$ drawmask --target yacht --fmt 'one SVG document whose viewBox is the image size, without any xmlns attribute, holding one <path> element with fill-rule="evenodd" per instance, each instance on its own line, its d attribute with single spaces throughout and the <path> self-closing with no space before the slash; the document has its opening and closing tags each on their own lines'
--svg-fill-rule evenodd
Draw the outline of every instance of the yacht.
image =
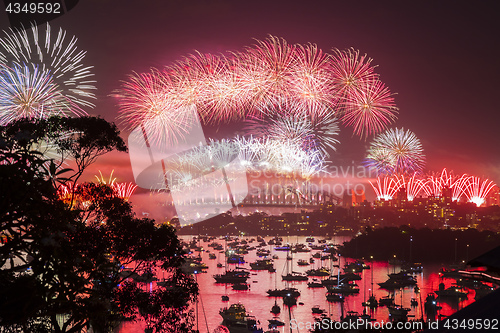
<svg viewBox="0 0 500 333">
<path fill-rule="evenodd" d="M 389 316 L 390 320 L 395 321 L 407 321 L 408 316 L 408 312 L 410 312 L 410 308 L 405 308 L 399 305 L 393 305 L 388 307 L 389 311 Z"/>
<path fill-rule="evenodd" d="M 320 268 L 318 269 L 311 269 L 306 271 L 306 274 L 309 276 L 330 276 L 330 272 L 328 269 L 324 268 Z"/>
<path fill-rule="evenodd" d="M 259 259 L 252 263 L 250 263 L 250 266 L 252 270 L 268 270 L 274 268 L 273 265 L 273 261 L 270 259 Z"/>
<path fill-rule="evenodd" d="M 294 272 L 283 275 L 282 276 L 282 280 L 289 281 L 307 281 L 308 279 L 308 277 L 302 273 Z"/>
<path fill-rule="evenodd" d="M 344 297 L 342 295 L 335 293 L 331 292 L 327 292 L 326 297 L 327 301 L 330 302 L 344 302 Z"/>
<path fill-rule="evenodd" d="M 332 293 L 347 294 L 354 294 L 359 293 L 360 289 L 359 288 L 356 284 L 345 283 L 341 283 L 336 286 L 327 286 L 328 291 Z"/>
<path fill-rule="evenodd" d="M 443 283 L 440 283 L 438 291 L 435 291 L 435 294 L 439 296 L 437 297 L 442 297 L 452 299 L 456 299 L 458 300 L 467 298 L 467 292 L 464 291 L 464 289 L 460 287 L 455 285 L 445 289 Z"/>
<path fill-rule="evenodd" d="M 307 260 L 303 259 L 299 259 L 297 262 L 298 265 L 301 266 L 308 266 L 310 264 Z"/>
<path fill-rule="evenodd" d="M 279 297 L 283 297 L 287 296 L 298 297 L 300 296 L 300 292 L 295 288 L 291 287 L 290 288 L 280 289 L 275 289 L 271 290 L 271 289 L 267 291 L 268 296 Z"/>
<path fill-rule="evenodd" d="M 223 274 L 219 274 L 213 275 L 213 276 L 216 281 L 216 283 L 245 283 L 251 274 L 247 271 L 242 269 L 236 269 L 234 270 L 230 270 Z"/>
<path fill-rule="evenodd" d="M 245 307 L 240 303 L 235 304 L 227 308 L 220 309 L 219 313 L 223 319 L 222 324 L 228 328 L 230 333 L 245 333 L 249 332 L 256 333 L 263 333 L 263 329 L 258 328 L 257 321 L 254 317 L 247 314 Z"/>
</svg>

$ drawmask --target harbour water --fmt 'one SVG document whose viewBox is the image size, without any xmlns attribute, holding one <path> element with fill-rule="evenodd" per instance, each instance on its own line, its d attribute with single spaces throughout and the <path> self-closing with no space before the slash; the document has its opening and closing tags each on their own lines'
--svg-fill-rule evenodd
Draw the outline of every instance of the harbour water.
<svg viewBox="0 0 500 333">
<path fill-rule="evenodd" d="M 444 264 L 423 265 L 423 271 L 414 275 L 420 290 L 418 294 L 413 286 L 391 291 L 379 287 L 378 283 L 388 280 L 388 274 L 400 271 L 400 266 L 378 261 L 372 262 L 368 259 L 364 261 L 371 268 L 362 270 L 360 274 L 362 279 L 356 282 L 360 290 L 358 294 L 346 296 L 344 304 L 327 302 L 325 288 L 308 288 L 307 281 L 289 282 L 288 286 L 297 288 L 301 294 L 297 301 L 297 305 L 290 308 L 284 306 L 281 298 L 269 297 L 265 291 L 272 289 L 281 289 L 286 286 L 281 277 L 287 268 L 297 272 L 305 272 L 310 269 L 324 267 L 328 269 L 334 265 L 339 265 L 342 269 L 346 263 L 353 262 L 354 259 L 340 257 L 340 261 L 330 263 L 329 259 L 315 259 L 315 262 L 307 266 L 298 266 L 297 261 L 302 259 L 308 262 L 317 251 L 293 253 L 292 260 L 287 260 L 287 251 L 276 251 L 272 244 L 261 248 L 271 251 L 268 259 L 274 255 L 279 257 L 273 260 L 276 271 L 272 273 L 266 270 L 251 270 L 249 264 L 261 258 L 257 256 L 255 249 L 244 255 L 245 264 L 226 264 L 226 267 L 217 267 L 217 263 L 224 263 L 224 254 L 208 246 L 213 241 L 207 242 L 200 241 L 199 245 L 204 250 L 193 254 L 199 254 L 208 268 L 204 273 L 195 274 L 200 288 L 200 299 L 196 306 L 198 315 L 197 326 L 201 333 L 211 333 L 223 321 L 218 311 L 235 303 L 242 303 L 248 312 L 257 318 L 265 332 L 268 328 L 268 319 L 277 319 L 285 323 L 285 327 L 280 327 L 279 331 L 290 332 L 290 322 L 311 324 L 318 315 L 312 313 L 311 308 L 319 305 L 332 320 L 338 320 L 349 311 L 355 311 L 361 314 L 364 309 L 378 322 L 389 321 L 389 312 L 387 306 L 380 306 L 372 310 L 361 305 L 373 293 L 377 299 L 389 295 L 394 295 L 395 303 L 411 309 L 408 315 L 409 320 L 425 318 L 423 303 L 427 295 L 437 290 L 442 281 L 448 288 L 456 280 L 441 277 L 439 273 Z M 248 290 L 233 290 L 230 284 L 216 284 L 213 275 L 220 274 L 236 267 L 250 269 L 250 277 L 247 282 L 250 286 Z M 473 302 L 476 293 L 469 289 L 467 297 L 459 302 L 439 299 L 440 308 L 438 315 L 446 316 Z M 142 321 L 133 323 L 123 323 L 117 332 L 122 333 L 143 333 L 145 325 Z M 306 237 L 295 237 L 283 238 L 283 245 L 299 243 L 306 244 Z M 349 239 L 348 237 L 334 237 L 326 243 L 340 244 Z M 275 317 L 270 311 L 276 301 L 281 308 L 281 313 Z M 229 301 L 224 302 L 220 297 L 224 295 L 229 296 Z M 219 238 L 214 241 L 224 246 L 224 241 Z M 255 241 L 247 245 L 255 247 L 260 243 Z M 209 259 L 210 253 L 215 254 L 216 259 Z M 334 278 L 337 274 L 337 268 L 333 267 Z M 193 237 L 184 237 L 184 241 L 190 241 Z M 155 281 L 148 286 L 155 289 Z M 265 237 L 267 243 L 272 237 Z M 317 277 L 318 281 L 326 277 Z M 244 237 L 249 241 L 252 237 Z M 309 277 L 310 283 L 314 277 Z M 415 304 L 410 304 L 413 298 Z"/>
</svg>

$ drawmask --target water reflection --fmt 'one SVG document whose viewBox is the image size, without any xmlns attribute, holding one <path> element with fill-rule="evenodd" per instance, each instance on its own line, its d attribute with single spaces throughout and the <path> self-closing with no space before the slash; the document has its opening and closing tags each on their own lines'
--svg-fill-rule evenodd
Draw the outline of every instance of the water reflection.
<svg viewBox="0 0 500 333">
<path fill-rule="evenodd" d="M 362 305 L 372 293 L 377 300 L 384 297 L 394 297 L 395 303 L 410 309 L 408 316 L 410 320 L 425 318 L 424 303 L 427 296 L 437 290 L 443 281 L 446 288 L 452 285 L 453 279 L 443 279 L 439 274 L 442 265 L 425 265 L 423 271 L 415 275 L 419 291 L 412 286 L 401 289 L 387 290 L 382 288 L 377 284 L 388 280 L 388 274 L 399 272 L 401 267 L 384 262 L 365 260 L 370 269 L 364 269 L 360 274 L 361 280 L 355 281 L 359 288 L 359 293 L 347 296 L 344 303 L 327 302 L 325 288 L 309 288 L 306 281 L 291 281 L 286 284 L 280 276 L 286 273 L 287 261 L 287 252 L 275 250 L 271 244 L 262 249 L 271 251 L 268 258 L 275 257 L 274 262 L 275 273 L 264 270 L 251 270 L 248 290 L 233 290 L 230 284 L 221 284 L 215 283 L 214 275 L 236 267 L 250 268 L 250 264 L 261 258 L 257 256 L 255 249 L 244 256 L 245 264 L 227 264 L 227 268 L 217 266 L 218 262 L 222 263 L 224 259 L 223 254 L 207 245 L 211 242 L 200 241 L 200 245 L 205 250 L 199 253 L 204 262 L 208 265 L 207 271 L 197 275 L 201 295 L 198 305 L 198 318 L 197 323 L 200 333 L 211 332 L 223 321 L 218 311 L 222 308 L 238 302 L 244 304 L 248 312 L 258 319 L 262 328 L 267 329 L 269 320 L 276 319 L 285 323 L 284 331 L 290 332 L 290 320 L 306 323 L 321 315 L 312 313 L 313 306 L 324 310 L 326 314 L 334 320 L 339 320 L 341 314 L 350 311 L 355 311 L 361 314 L 364 310 L 378 321 L 388 321 L 389 311 L 385 305 L 372 309 L 366 308 Z M 315 258 L 313 264 L 301 266 L 297 265 L 299 260 L 310 262 L 311 258 L 317 251 L 294 253 L 291 262 L 293 271 L 303 273 L 312 268 L 318 269 L 322 267 L 329 269 L 333 268 L 335 278 L 337 274 L 337 265 L 343 268 L 346 263 L 353 262 L 353 259 L 340 257 L 340 261 L 332 262 L 325 258 Z M 436 314 L 438 316 L 448 316 L 474 301 L 474 291 L 469 291 L 466 299 L 460 301 L 447 298 L 437 298 L 440 308 Z M 287 287 L 297 288 L 301 294 L 297 299 L 297 305 L 291 307 L 289 312 L 281 298 L 266 296 L 269 289 L 281 289 Z M 120 333 L 144 333 L 144 323 L 136 323 L 124 323 L 116 331 Z M 349 239 L 348 237 L 336 237 L 328 241 L 334 244 L 340 244 Z M 305 243 L 305 237 L 294 237 L 289 239 L 291 243 Z M 282 311 L 275 316 L 271 311 L 276 302 Z M 229 296 L 229 301 L 225 302 L 220 298 L 224 295 Z M 217 238 L 216 242 L 224 246 L 224 241 Z M 216 254 L 215 259 L 209 259 L 210 253 Z M 321 281 L 329 277 L 314 277 Z M 259 245 L 256 241 L 248 245 L 255 246 Z M 184 237 L 187 242 L 193 237 Z M 266 237 L 266 243 L 272 238 Z M 154 283 L 147 287 L 154 288 Z M 311 276 L 309 282 L 313 281 Z"/>
</svg>

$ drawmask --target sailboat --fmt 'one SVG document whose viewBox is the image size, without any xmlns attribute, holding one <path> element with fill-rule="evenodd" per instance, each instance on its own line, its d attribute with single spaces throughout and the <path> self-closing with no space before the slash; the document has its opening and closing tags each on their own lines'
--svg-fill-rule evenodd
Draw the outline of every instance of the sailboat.
<svg viewBox="0 0 500 333">
<path fill-rule="evenodd" d="M 372 267 L 371 272 L 371 294 L 368 299 L 368 300 L 362 303 L 363 306 L 366 306 L 370 308 L 371 309 L 377 308 L 378 306 L 378 302 L 376 298 L 373 293 L 373 273 L 374 269 Z M 372 264 L 373 266 L 373 263 Z"/>
<path fill-rule="evenodd" d="M 328 302 L 338 302 L 342 303 L 344 302 L 344 298 L 343 295 L 336 292 L 332 290 L 328 290 L 327 295 L 326 293 L 326 298 Z M 340 266 L 338 266 L 337 289 L 340 285 Z M 330 285 L 326 285 L 327 288 L 329 288 L 332 286 Z M 333 269 L 332 267 L 332 271 L 333 273 Z"/>
<path fill-rule="evenodd" d="M 277 303 L 277 299 L 275 297 L 275 304 L 273 306 L 271 310 L 271 314 L 272 313 L 275 315 L 279 314 L 281 312 L 281 308 L 280 307 Z M 275 290 L 279 290 L 277 288 L 277 276 L 275 276 Z"/>
<path fill-rule="evenodd" d="M 277 301 L 275 298 L 275 303 L 272 308 L 270 312 L 274 314 L 275 315 L 279 314 L 281 312 L 281 308 L 280 307 L 277 303 Z"/>
<path fill-rule="evenodd" d="M 308 277 L 302 273 L 294 272 L 293 271 L 293 263 L 291 259 L 290 261 L 290 265 L 292 268 L 289 269 L 288 264 L 288 259 L 285 267 L 286 269 L 286 274 L 281 276 L 284 281 L 307 281 Z M 288 256 L 288 250 L 287 252 L 287 258 Z M 292 258 L 292 254 L 290 257 Z"/>
<path fill-rule="evenodd" d="M 247 279 L 250 277 L 250 273 L 246 270 L 237 266 L 234 270 L 227 270 L 227 262 L 224 265 L 224 274 L 217 274 L 213 275 L 213 276 L 217 283 L 228 283 L 232 284 L 239 283 L 246 283 Z M 224 249 L 224 253 L 227 253 L 227 241 L 226 239 Z"/>
<path fill-rule="evenodd" d="M 388 306 L 389 314 L 389 319 L 393 321 L 399 322 L 400 321 L 407 321 L 408 316 L 408 312 L 410 312 L 411 308 L 404 308 L 403 305 L 403 290 L 401 290 L 401 305 L 396 304 Z"/>
</svg>

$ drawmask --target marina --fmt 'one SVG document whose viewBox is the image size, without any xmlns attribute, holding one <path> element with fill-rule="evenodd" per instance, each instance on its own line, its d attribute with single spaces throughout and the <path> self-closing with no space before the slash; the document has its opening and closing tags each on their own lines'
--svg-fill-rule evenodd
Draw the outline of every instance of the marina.
<svg viewBox="0 0 500 333">
<path fill-rule="evenodd" d="M 390 264 L 382 261 L 357 260 L 336 255 L 333 261 L 318 260 L 307 266 L 297 264 L 299 260 L 308 262 L 316 254 L 325 255 L 325 250 L 304 250 L 293 253 L 292 260 L 286 260 L 296 243 L 306 244 L 306 237 L 294 237 L 282 239 L 282 245 L 267 245 L 278 241 L 271 237 L 265 237 L 260 244 L 251 237 L 244 237 L 246 244 L 242 244 L 234 239 L 226 240 L 220 238 L 199 240 L 196 247 L 191 249 L 193 257 L 201 257 L 203 263 L 208 263 L 208 268 L 195 276 L 200 288 L 200 297 L 196 310 L 198 314 L 197 325 L 200 333 L 211 333 L 220 325 L 233 323 L 225 313 L 246 310 L 245 319 L 230 327 L 230 332 L 255 332 L 242 327 L 250 327 L 254 330 L 260 329 L 264 332 L 290 332 L 290 322 L 313 322 L 317 319 L 328 318 L 334 321 L 353 319 L 356 315 L 370 317 L 373 321 L 402 320 L 417 320 L 450 315 L 474 301 L 475 289 L 463 287 L 466 297 L 440 297 L 439 290 L 447 290 L 455 285 L 455 279 L 442 277 L 441 271 L 446 265 L 425 265 L 414 272 L 401 273 L 403 263 Z M 239 247 L 256 247 L 243 256 L 245 263 L 226 264 L 219 267 L 209 258 L 211 252 L 219 256 L 224 256 L 224 251 L 215 251 L 207 245 L 213 242 L 239 253 Z M 143 333 L 144 323 L 123 323 L 117 333 Z M 325 241 L 330 244 L 328 250 L 346 241 L 350 237 L 335 237 Z M 296 276 L 304 276 L 307 278 L 299 281 L 283 279 L 289 267 Z M 307 276 L 307 270 L 329 271 L 329 275 Z M 187 243 L 192 242 L 193 236 L 183 238 Z M 268 270 L 269 265 L 273 266 L 275 272 Z M 383 286 L 386 281 L 394 281 L 389 285 Z M 149 287 L 153 289 L 156 282 L 151 282 Z M 322 239 L 317 236 L 315 246 Z M 288 252 L 282 248 L 288 246 Z M 262 256 L 265 250 L 268 256 Z"/>
</svg>

